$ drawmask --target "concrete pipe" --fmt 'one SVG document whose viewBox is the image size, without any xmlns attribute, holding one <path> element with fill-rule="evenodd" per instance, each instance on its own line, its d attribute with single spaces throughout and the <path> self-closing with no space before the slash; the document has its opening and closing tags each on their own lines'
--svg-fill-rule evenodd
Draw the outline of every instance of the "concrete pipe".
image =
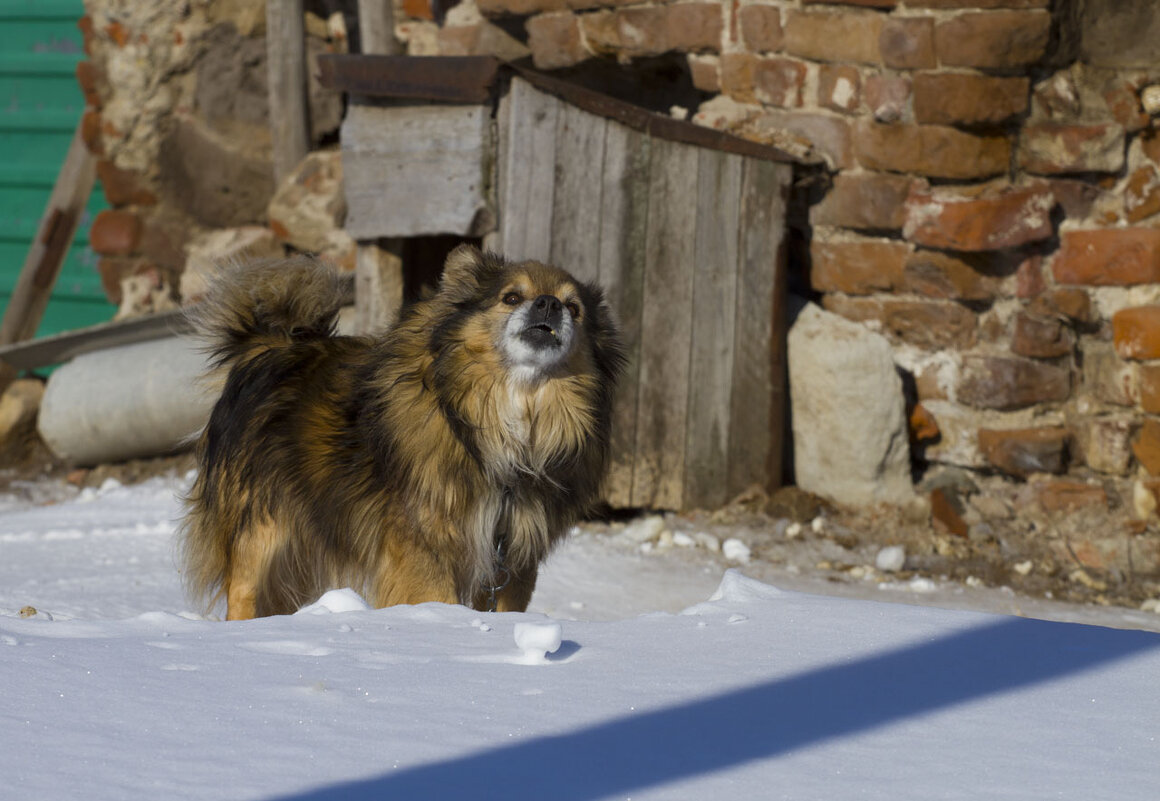
<svg viewBox="0 0 1160 801">
<path fill-rule="evenodd" d="M 208 365 L 196 342 L 181 338 L 167 338 L 84 354 L 56 370 L 48 380 L 39 415 L 38 428 L 43 439 L 58 457 L 83 465 L 160 455 L 180 449 L 206 423 L 216 397 L 202 377 Z"/>
</svg>

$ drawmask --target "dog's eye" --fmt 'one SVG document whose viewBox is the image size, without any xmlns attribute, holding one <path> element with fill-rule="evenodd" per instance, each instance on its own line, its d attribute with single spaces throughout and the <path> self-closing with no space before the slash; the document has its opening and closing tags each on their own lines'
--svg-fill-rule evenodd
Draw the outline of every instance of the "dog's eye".
<svg viewBox="0 0 1160 801">
<path fill-rule="evenodd" d="M 570 301 L 565 304 L 573 319 L 577 319 L 579 316 L 581 311 L 580 306 L 576 301 Z"/>
<path fill-rule="evenodd" d="M 518 305 L 522 300 L 522 296 L 517 292 L 513 291 L 505 294 L 502 299 L 503 303 L 510 306 Z"/>
</svg>

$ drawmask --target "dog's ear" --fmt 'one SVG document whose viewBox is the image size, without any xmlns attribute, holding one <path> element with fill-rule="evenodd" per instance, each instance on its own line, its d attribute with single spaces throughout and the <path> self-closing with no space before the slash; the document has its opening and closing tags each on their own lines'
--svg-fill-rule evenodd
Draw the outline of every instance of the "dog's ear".
<svg viewBox="0 0 1160 801">
<path fill-rule="evenodd" d="M 445 262 L 441 283 L 442 291 L 460 295 L 467 295 L 476 288 L 478 281 L 477 275 L 482 258 L 481 252 L 472 245 L 464 244 L 459 246 L 449 254 Z"/>
</svg>

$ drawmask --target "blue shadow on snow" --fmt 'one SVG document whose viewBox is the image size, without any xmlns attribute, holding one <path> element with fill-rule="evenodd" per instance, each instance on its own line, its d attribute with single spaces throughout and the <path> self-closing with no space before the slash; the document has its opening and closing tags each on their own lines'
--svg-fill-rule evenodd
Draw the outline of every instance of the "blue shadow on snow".
<svg viewBox="0 0 1160 801">
<path fill-rule="evenodd" d="M 340 784 L 292 796 L 293 801 L 366 801 L 373 799 L 511 799 L 513 787 L 525 798 L 549 798 L 555 801 L 587 801 L 672 782 L 783 754 L 822 741 L 862 732 L 972 700 L 1058 679 L 1160 647 L 1160 634 L 1012 618 L 928 642 L 662 709 L 414 768 L 395 771 L 373 779 Z"/>
</svg>

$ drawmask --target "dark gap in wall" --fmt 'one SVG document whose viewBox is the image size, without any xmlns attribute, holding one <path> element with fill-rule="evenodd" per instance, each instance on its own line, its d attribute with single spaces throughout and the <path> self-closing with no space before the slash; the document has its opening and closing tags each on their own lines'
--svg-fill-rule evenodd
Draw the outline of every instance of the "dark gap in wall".
<svg viewBox="0 0 1160 801">
<path fill-rule="evenodd" d="M 660 56 L 634 59 L 630 63 L 622 64 L 613 59 L 599 58 L 589 59 L 572 67 L 550 71 L 552 76 L 667 116 L 673 106 L 685 107 L 691 116 L 702 103 L 715 95 L 697 89 L 693 84 L 686 56 L 682 54 L 668 54 Z M 526 66 L 532 66 L 528 58 Z"/>
</svg>

